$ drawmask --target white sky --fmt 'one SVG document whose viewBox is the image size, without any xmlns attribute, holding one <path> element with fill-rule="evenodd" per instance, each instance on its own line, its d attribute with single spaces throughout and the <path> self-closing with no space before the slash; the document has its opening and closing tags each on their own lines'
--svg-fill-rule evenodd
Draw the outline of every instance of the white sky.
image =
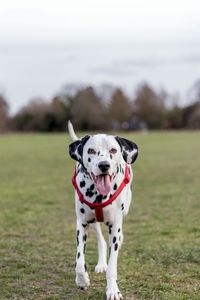
<svg viewBox="0 0 200 300">
<path fill-rule="evenodd" d="M 140 80 L 149 80 L 156 86 L 162 85 L 173 91 L 185 92 L 200 75 L 200 0 L 173 0 L 163 1 L 153 0 L 149 1 L 145 0 L 73 0 L 69 1 L 65 0 L 50 1 L 44 0 L 0 0 L 0 85 L 5 91 L 9 101 L 15 110 L 31 98 L 38 95 L 49 97 L 59 89 L 66 82 L 81 82 L 99 84 L 107 81 L 114 84 L 123 85 L 130 90 Z M 161 67 L 156 71 L 148 72 L 150 65 Z M 176 62 L 176 68 L 170 72 L 170 64 L 174 66 Z M 133 63 L 131 71 L 129 62 Z M 124 63 L 125 67 L 118 67 Z M 145 73 L 142 71 L 146 65 Z M 173 76 L 169 75 L 173 71 Z"/>
<path fill-rule="evenodd" d="M 177 37 L 182 38 L 186 35 L 190 34 L 194 37 L 199 33 L 200 17 L 200 4 L 199 0 L 170 0 L 166 1 L 160 0 L 100 0 L 69 0 L 59 0 L 55 1 L 45 0 L 0 0 L 0 32 L 1 36 L 8 36 L 5 38 L 15 40 L 27 38 L 28 41 L 34 39 L 34 41 L 43 40 L 52 40 L 84 38 L 95 39 L 117 38 L 118 37 L 140 39 L 154 39 L 163 38 L 163 32 L 167 33 L 173 38 Z"/>
</svg>

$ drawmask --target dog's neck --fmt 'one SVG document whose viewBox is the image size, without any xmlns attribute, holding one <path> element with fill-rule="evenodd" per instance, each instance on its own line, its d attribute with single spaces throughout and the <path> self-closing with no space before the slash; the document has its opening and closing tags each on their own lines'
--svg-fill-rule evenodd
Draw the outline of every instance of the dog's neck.
<svg viewBox="0 0 200 300">
<path fill-rule="evenodd" d="M 111 191 L 105 196 L 101 195 L 98 191 L 95 184 L 90 175 L 84 167 L 79 163 L 76 168 L 77 184 L 81 193 L 83 194 L 84 198 L 88 201 L 92 203 L 100 203 L 105 201 L 109 199 L 115 192 L 118 188 L 124 177 L 126 164 L 124 163 L 125 164 L 122 163 L 117 166 L 116 171 L 113 177 Z"/>
</svg>

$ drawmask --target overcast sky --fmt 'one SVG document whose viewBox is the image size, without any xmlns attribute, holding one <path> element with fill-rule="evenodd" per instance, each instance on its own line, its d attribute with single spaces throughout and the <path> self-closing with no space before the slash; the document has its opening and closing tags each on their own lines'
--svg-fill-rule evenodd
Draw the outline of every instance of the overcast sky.
<svg viewBox="0 0 200 300">
<path fill-rule="evenodd" d="M 163 1 L 153 0 L 149 1 L 143 0 L 83 0 L 60 0 L 54 1 L 40 0 L 8 0 L 4 1 L 0 0 L 0 90 L 5 93 L 14 112 L 35 96 L 41 96 L 47 99 L 60 90 L 65 83 L 78 83 L 99 85 L 105 82 L 124 87 L 129 94 L 133 93 L 135 87 L 140 81 L 145 80 L 151 83 L 155 88 L 164 87 L 172 93 L 178 91 L 183 98 L 187 91 L 200 76 L 200 0 L 173 0 Z"/>
</svg>

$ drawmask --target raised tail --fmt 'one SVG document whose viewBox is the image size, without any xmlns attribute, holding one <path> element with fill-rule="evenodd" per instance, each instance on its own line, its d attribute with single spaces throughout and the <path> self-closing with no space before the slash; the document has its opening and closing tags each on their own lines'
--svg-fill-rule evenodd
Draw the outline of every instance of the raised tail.
<svg viewBox="0 0 200 300">
<path fill-rule="evenodd" d="M 69 134 L 73 142 L 74 141 L 79 140 L 79 139 L 75 133 L 72 123 L 68 120 L 68 128 Z"/>
</svg>

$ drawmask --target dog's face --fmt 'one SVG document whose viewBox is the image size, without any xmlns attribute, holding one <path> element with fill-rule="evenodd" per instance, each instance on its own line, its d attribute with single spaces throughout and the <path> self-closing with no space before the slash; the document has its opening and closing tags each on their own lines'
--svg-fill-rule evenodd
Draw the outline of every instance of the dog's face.
<svg viewBox="0 0 200 300">
<path fill-rule="evenodd" d="M 80 162 L 85 168 L 90 175 L 94 182 L 100 194 L 106 195 L 111 191 L 113 177 L 116 173 L 119 165 L 124 161 L 129 164 L 133 163 L 136 159 L 138 154 L 138 148 L 136 144 L 128 140 L 119 137 L 115 137 L 110 135 L 100 134 L 92 136 L 86 136 L 80 140 L 76 141 L 69 146 L 69 152 L 71 157 L 76 160 Z"/>
</svg>

